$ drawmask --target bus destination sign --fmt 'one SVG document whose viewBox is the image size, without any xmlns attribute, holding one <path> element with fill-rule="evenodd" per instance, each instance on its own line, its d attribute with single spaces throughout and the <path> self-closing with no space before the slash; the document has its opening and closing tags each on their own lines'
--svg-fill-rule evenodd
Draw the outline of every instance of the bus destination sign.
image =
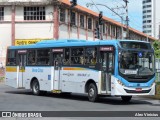
<svg viewBox="0 0 160 120">
<path fill-rule="evenodd" d="M 52 49 L 52 52 L 63 52 L 63 49 Z"/>
<path fill-rule="evenodd" d="M 100 47 L 100 51 L 113 51 L 113 47 L 111 46 L 103 46 L 105 47 Z"/>
<path fill-rule="evenodd" d="M 23 54 L 27 53 L 27 50 L 18 50 L 18 54 Z"/>
</svg>

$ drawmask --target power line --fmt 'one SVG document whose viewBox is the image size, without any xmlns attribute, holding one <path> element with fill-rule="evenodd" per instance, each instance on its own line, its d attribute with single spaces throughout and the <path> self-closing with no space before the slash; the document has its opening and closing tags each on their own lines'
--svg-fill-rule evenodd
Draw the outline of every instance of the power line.
<svg viewBox="0 0 160 120">
<path fill-rule="evenodd" d="M 100 11 L 98 7 L 94 2 L 95 1 L 91 0 L 92 2 L 95 6 L 100 13 Z"/>
</svg>

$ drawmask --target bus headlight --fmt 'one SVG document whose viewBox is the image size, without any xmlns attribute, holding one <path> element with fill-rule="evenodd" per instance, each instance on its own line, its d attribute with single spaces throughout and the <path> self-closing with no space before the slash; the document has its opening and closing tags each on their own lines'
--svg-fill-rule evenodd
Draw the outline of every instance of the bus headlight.
<svg viewBox="0 0 160 120">
<path fill-rule="evenodd" d="M 120 85 L 125 86 L 120 80 L 117 80 L 117 81 Z"/>
</svg>

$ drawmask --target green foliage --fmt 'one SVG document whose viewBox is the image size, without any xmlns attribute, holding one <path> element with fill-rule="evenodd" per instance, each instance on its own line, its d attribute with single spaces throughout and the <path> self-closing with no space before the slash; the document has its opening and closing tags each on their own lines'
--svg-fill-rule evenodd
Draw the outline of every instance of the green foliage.
<svg viewBox="0 0 160 120">
<path fill-rule="evenodd" d="M 3 82 L 4 81 L 4 77 L 0 77 L 0 82 Z"/>
<path fill-rule="evenodd" d="M 160 40 L 155 40 L 157 41 L 153 42 L 153 47 L 155 51 L 155 56 L 156 58 L 160 58 Z"/>
</svg>

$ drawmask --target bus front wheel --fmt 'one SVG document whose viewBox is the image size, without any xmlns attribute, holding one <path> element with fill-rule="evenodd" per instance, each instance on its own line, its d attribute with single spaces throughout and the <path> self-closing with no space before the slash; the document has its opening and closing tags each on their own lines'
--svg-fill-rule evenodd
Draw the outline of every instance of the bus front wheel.
<svg viewBox="0 0 160 120">
<path fill-rule="evenodd" d="M 95 84 L 91 83 L 88 88 L 88 97 L 89 101 L 93 102 L 97 101 L 98 97 L 97 89 Z"/>
<path fill-rule="evenodd" d="M 40 95 L 40 88 L 38 80 L 34 80 L 32 84 L 32 91 L 34 95 Z"/>
<path fill-rule="evenodd" d="M 122 100 L 122 101 L 127 102 L 129 102 L 131 100 L 132 96 L 121 96 Z"/>
</svg>

